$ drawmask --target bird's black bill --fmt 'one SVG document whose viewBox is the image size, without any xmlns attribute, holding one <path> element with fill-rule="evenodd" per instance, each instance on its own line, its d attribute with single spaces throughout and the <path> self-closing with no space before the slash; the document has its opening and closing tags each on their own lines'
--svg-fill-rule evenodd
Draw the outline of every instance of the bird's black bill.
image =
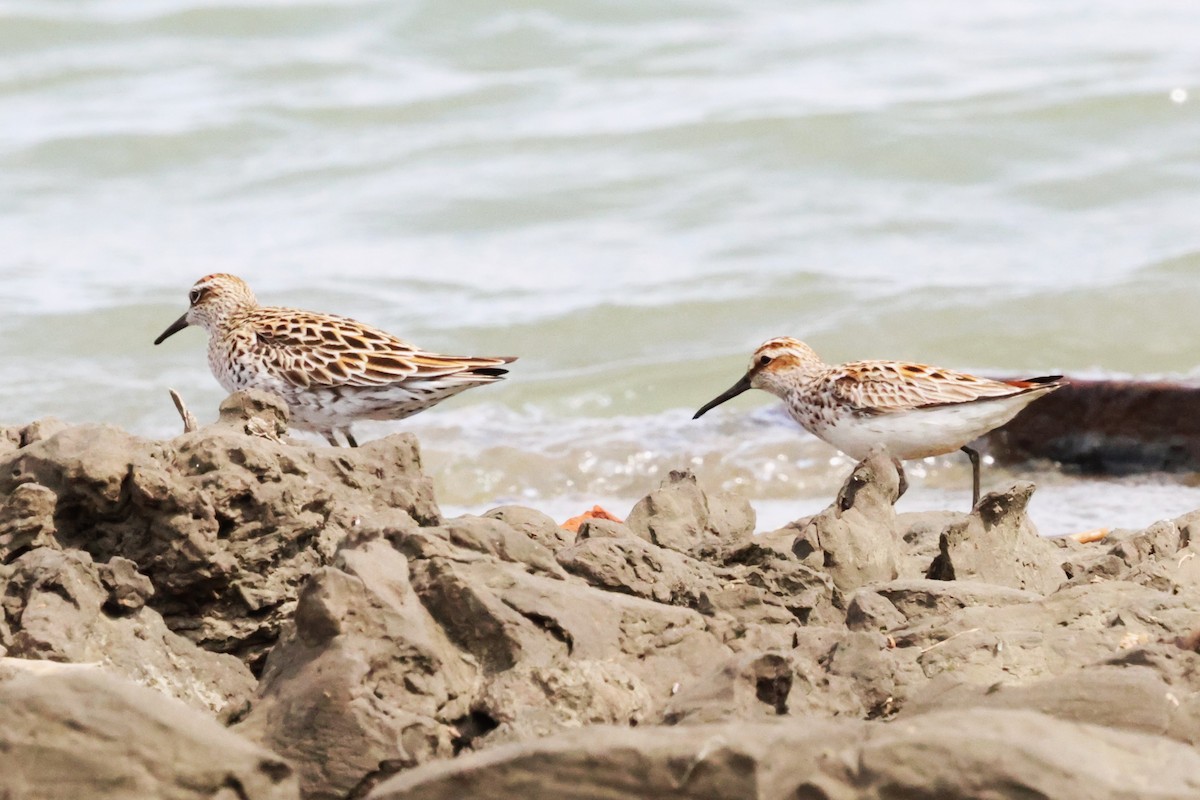
<svg viewBox="0 0 1200 800">
<path fill-rule="evenodd" d="M 154 342 L 155 345 L 161 344 L 166 339 L 184 328 L 188 327 L 187 315 L 186 313 L 166 329 Z"/>
<path fill-rule="evenodd" d="M 713 408 L 752 388 L 751 385 L 751 375 L 748 373 L 735 384 L 723 393 L 706 404 L 695 413 L 693 420 L 698 418 Z"/>
</svg>

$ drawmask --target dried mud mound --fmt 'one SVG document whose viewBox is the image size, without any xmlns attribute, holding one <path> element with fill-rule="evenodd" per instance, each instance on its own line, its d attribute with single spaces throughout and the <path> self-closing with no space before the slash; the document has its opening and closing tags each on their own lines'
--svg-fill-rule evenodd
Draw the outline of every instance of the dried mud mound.
<svg viewBox="0 0 1200 800">
<path fill-rule="evenodd" d="M 985 497 L 974 513 L 895 514 L 899 481 L 890 459 L 877 454 L 858 465 L 829 509 L 776 531 L 755 533 L 754 511 L 738 496 L 705 492 L 692 474 L 676 473 L 639 503 L 624 523 L 592 519 L 573 535 L 536 510 L 509 505 L 480 517 L 440 518 L 412 436 L 395 435 L 355 450 L 287 442 L 282 406 L 267 394 L 231 395 L 217 424 L 164 443 L 141 440 L 111 428 L 41 423 L 0 433 L 0 690 L 19 723 L 0 727 L 0 789 L 25 796 L 92 796 L 378 798 L 787 798 L 1041 796 L 1200 796 L 1199 568 L 1192 545 L 1200 514 L 1086 545 L 1041 540 L 1027 517 L 1028 483 Z"/>
<path fill-rule="evenodd" d="M 438 515 L 429 483 L 421 474 L 416 445 L 410 437 L 392 437 L 359 450 L 298 446 L 281 442 L 286 411 L 274 396 L 235 394 L 222 406 L 219 424 L 166 442 L 148 442 L 108 426 L 73 426 L 46 436 L 45 425 L 0 438 L 23 445 L 0 455 L 0 559 L 9 563 L 42 544 L 83 551 L 100 563 L 116 557 L 132 561 L 153 587 L 144 600 L 171 628 L 211 651 L 232 653 L 253 666 L 276 639 L 281 625 L 291 616 L 301 586 L 312 571 L 329 562 L 345 537 L 357 528 L 437 523 Z"/>
</svg>

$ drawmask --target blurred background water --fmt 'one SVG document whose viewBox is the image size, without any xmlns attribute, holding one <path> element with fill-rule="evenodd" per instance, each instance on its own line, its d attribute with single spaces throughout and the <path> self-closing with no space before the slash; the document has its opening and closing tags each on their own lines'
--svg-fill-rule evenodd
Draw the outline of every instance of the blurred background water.
<svg viewBox="0 0 1200 800">
<path fill-rule="evenodd" d="M 509 382 L 469 392 L 403 424 L 365 427 L 361 439 L 403 428 L 417 432 L 446 508 L 479 510 L 505 501 L 529 502 L 564 517 L 600 501 L 621 515 L 672 468 L 692 467 L 706 485 L 746 492 L 767 528 L 827 504 L 850 463 L 793 426 L 765 396 L 748 395 L 693 423 L 690 413 L 736 379 L 757 343 L 782 333 L 804 338 L 828 359 L 908 358 L 995 374 L 1195 376 L 1200 337 L 1200 46 L 1200 5 L 1167 0 L 1046 3 L 1016 0 L 964 3 L 519 0 L 511 3 L 225 0 L 0 0 L 0 424 L 48 416 L 115 423 L 147 436 L 172 436 L 180 425 L 165 388 L 177 387 L 202 419 L 211 419 L 223 394 L 205 366 L 202 333 L 188 330 L 156 349 L 151 340 L 183 310 L 188 286 L 204 273 L 227 270 L 246 278 L 264 301 L 351 315 L 443 353 L 521 355 Z M 1087 480 L 1035 465 L 1031 471 L 984 470 L 991 486 L 1024 474 L 1041 482 L 1034 519 L 1051 534 L 1098 524 L 1139 525 L 1200 506 L 1190 478 Z M 910 465 L 914 488 L 900 508 L 966 507 L 970 480 L 964 457 Z"/>
</svg>

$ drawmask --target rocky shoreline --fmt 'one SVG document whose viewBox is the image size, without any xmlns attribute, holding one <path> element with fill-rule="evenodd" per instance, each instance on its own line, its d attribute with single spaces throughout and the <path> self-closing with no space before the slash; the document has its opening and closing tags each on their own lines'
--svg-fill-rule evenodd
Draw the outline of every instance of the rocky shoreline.
<svg viewBox="0 0 1200 800">
<path fill-rule="evenodd" d="M 1041 538 L 1024 512 L 1034 486 L 1020 483 L 985 498 L 973 513 L 895 513 L 900 481 L 891 460 L 879 454 L 859 464 L 825 512 L 757 535 L 753 508 L 740 496 L 706 491 L 691 473 L 674 473 L 623 521 L 587 520 L 572 534 L 536 510 L 509 505 L 478 517 L 442 518 L 412 436 L 397 434 L 353 450 L 287 441 L 285 408 L 269 394 L 238 393 L 223 403 L 219 422 L 168 441 L 147 441 L 110 427 L 43 422 L 0 430 L 0 696 L 0 797 L 338 798 L 716 798 L 1197 797 L 1200 793 L 1200 561 L 1191 545 L 1200 528 L 1200 512 L 1089 543 Z"/>
</svg>

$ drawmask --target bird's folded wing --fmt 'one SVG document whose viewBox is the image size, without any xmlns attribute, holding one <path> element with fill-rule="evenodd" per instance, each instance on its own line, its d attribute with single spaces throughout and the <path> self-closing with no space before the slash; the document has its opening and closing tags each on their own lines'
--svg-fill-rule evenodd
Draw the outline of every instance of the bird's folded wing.
<svg viewBox="0 0 1200 800">
<path fill-rule="evenodd" d="M 829 378 L 835 397 L 865 413 L 884 413 L 964 403 L 1019 393 L 1022 389 L 1006 383 L 922 364 L 884 361 L 866 361 L 842 364 Z"/>
<path fill-rule="evenodd" d="M 506 363 L 506 359 L 445 356 L 425 352 L 394 336 L 351 319 L 289 310 L 287 314 L 257 319 L 254 330 L 260 348 L 268 350 L 280 377 L 299 387 L 322 386 L 366 387 L 386 385 L 402 381 L 432 379 Z"/>
</svg>

